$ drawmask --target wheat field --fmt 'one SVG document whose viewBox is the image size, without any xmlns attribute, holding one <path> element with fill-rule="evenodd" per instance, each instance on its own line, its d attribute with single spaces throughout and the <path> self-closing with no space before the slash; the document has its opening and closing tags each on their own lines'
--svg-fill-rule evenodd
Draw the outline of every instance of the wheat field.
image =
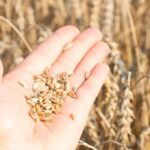
<svg viewBox="0 0 150 150">
<path fill-rule="evenodd" d="M 70 24 L 77 26 L 81 30 L 82 30 L 88 27 L 94 27 L 100 29 L 103 34 L 103 39 L 109 44 L 111 51 L 108 61 L 111 71 L 108 78 L 94 104 L 89 115 L 86 126 L 78 145 L 78 150 L 146 150 L 150 150 L 150 69 L 150 0 L 40 0 L 0 0 L 0 55 L 4 65 L 5 73 L 9 72 L 11 70 L 27 56 L 36 45 L 42 42 L 53 33 L 53 31 L 62 26 Z"/>
</svg>

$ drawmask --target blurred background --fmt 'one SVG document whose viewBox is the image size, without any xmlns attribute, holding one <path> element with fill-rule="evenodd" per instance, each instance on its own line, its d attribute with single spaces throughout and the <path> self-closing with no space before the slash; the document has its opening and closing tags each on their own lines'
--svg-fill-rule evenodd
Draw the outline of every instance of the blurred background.
<svg viewBox="0 0 150 150">
<path fill-rule="evenodd" d="M 0 0 L 0 55 L 4 65 L 5 73 L 9 72 L 29 54 L 35 46 L 43 41 L 54 32 L 53 31 L 62 26 L 70 24 L 75 25 L 81 30 L 82 30 L 88 27 L 95 27 L 101 30 L 104 36 L 103 38 L 109 45 L 111 49 L 111 53 L 108 59 L 111 71 L 107 80 L 97 98 L 96 101 L 91 110 L 85 129 L 79 142 L 77 150 L 127 150 L 131 149 L 136 150 L 150 150 L 150 67 L 150 0 Z"/>
</svg>

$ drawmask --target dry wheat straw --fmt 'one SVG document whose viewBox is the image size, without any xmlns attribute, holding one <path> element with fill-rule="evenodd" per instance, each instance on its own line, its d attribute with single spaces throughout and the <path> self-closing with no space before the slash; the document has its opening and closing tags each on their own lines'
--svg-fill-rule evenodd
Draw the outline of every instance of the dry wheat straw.
<svg viewBox="0 0 150 150">
<path fill-rule="evenodd" d="M 133 95 L 130 89 L 131 73 L 129 73 L 128 78 L 126 82 L 126 86 L 124 88 L 124 92 L 122 96 L 122 99 L 120 99 L 120 107 L 119 105 L 120 110 L 118 110 L 117 115 L 118 119 L 117 120 L 117 124 L 118 128 L 120 128 L 118 133 L 118 137 L 119 141 L 120 141 L 124 144 L 122 145 L 128 145 L 130 140 L 129 140 L 131 135 L 132 135 L 131 125 L 133 121 L 134 117 L 134 113 L 132 109 L 133 107 L 132 101 L 133 97 Z"/>
<path fill-rule="evenodd" d="M 6 23 L 11 27 L 13 28 L 13 29 L 19 36 L 26 46 L 28 49 L 30 53 L 32 51 L 32 49 L 29 45 L 25 38 L 24 37 L 16 27 L 7 19 L 2 16 L 0 16 L 0 20 L 4 21 Z"/>
<path fill-rule="evenodd" d="M 103 13 L 101 13 L 102 16 L 101 17 L 103 18 L 103 22 L 100 23 L 102 23 L 101 28 L 102 30 L 104 35 L 104 39 L 108 41 L 111 41 L 113 37 L 113 33 L 112 31 L 114 15 L 113 16 L 114 12 L 114 0 L 104 0 L 103 5 L 103 9 L 102 7 Z"/>
<path fill-rule="evenodd" d="M 150 0 L 92 0 L 94 1 L 86 0 L 80 0 L 76 1 L 66 0 L 56 0 L 34 1 L 28 0 L 24 1 L 20 0 L 13 1 L 9 0 L 6 1 L 2 0 L 0 2 L 0 15 L 8 20 L 17 27 L 22 35 L 27 39 L 29 44 L 34 48 L 39 43 L 44 41 L 56 29 L 61 26 L 71 24 L 76 25 L 82 30 L 89 26 L 98 26 L 103 32 L 104 36 L 111 48 L 111 54 L 108 60 L 111 70 L 109 77 L 102 91 L 99 95 L 96 102 L 93 107 L 89 116 L 88 124 L 82 136 L 82 140 L 95 147 L 104 141 L 114 141 L 112 142 L 107 142 L 96 148 L 107 150 L 114 150 L 122 148 L 123 138 L 119 137 L 120 141 L 116 141 L 117 136 L 113 137 L 110 133 L 104 122 L 95 111 L 96 108 L 101 111 L 109 124 L 114 131 L 119 131 L 120 127 L 117 123 L 121 118 L 117 117 L 116 112 L 121 109 L 125 102 L 123 101 L 125 93 L 125 89 L 124 88 L 127 80 L 127 70 L 133 71 L 133 76 L 131 80 L 131 87 L 137 86 L 132 91 L 134 96 L 132 109 L 135 113 L 135 119 L 133 123 L 130 127 L 135 138 L 133 143 L 133 136 L 130 137 L 129 145 L 134 149 L 148 150 L 149 143 L 148 134 L 144 134 L 150 126 L 150 79 L 144 79 L 136 86 L 136 82 L 143 75 L 149 74 L 150 67 L 150 41 L 149 43 L 150 35 Z M 5 69 L 5 73 L 13 69 L 29 52 L 26 46 L 14 32 L 10 26 L 2 21 L 0 21 L 0 53 Z M 82 146 L 81 150 L 85 150 Z M 138 72 L 139 69 L 142 72 Z"/>
<path fill-rule="evenodd" d="M 91 145 L 81 140 L 79 142 L 79 147 L 80 145 L 92 150 L 98 150 L 98 149 Z"/>
<path fill-rule="evenodd" d="M 99 24 L 100 26 L 99 21 L 100 8 L 101 4 L 100 6 L 101 2 L 101 0 L 95 0 L 91 1 L 91 7 L 93 8 L 91 8 L 90 23 L 89 22 L 90 26 L 94 27 L 99 28 Z"/>
</svg>

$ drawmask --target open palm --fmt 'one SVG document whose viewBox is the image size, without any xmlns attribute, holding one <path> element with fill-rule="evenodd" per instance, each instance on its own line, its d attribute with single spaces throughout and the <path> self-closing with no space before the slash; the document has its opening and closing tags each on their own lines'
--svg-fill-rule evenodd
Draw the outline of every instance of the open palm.
<svg viewBox="0 0 150 150">
<path fill-rule="evenodd" d="M 3 68 L 0 64 L 0 131 L 0 149 L 3 150 L 64 150 L 72 150 L 76 147 L 84 127 L 89 110 L 99 91 L 108 73 L 108 66 L 102 63 L 110 50 L 105 43 L 101 41 L 101 33 L 96 29 L 90 28 L 80 33 L 76 27 L 71 26 L 67 26 L 59 29 L 49 38 L 39 46 L 20 64 L 11 72 L 2 77 Z M 70 70 L 74 71 L 74 72 L 70 80 L 71 85 L 79 85 L 79 88 L 77 92 L 77 98 L 73 99 L 68 97 L 61 109 L 61 112 L 55 116 L 51 122 L 34 122 L 27 113 L 29 108 L 26 103 L 25 96 L 29 91 L 19 85 L 18 82 L 26 83 L 31 91 L 32 87 L 33 81 L 33 76 L 41 73 L 49 65 L 51 64 L 50 75 L 58 74 L 59 73 Z M 67 51 L 62 52 L 63 47 L 71 41 L 74 45 Z M 91 73 L 87 80 L 85 80 L 85 72 L 90 71 Z M 75 117 L 71 119 L 70 115 Z"/>
</svg>

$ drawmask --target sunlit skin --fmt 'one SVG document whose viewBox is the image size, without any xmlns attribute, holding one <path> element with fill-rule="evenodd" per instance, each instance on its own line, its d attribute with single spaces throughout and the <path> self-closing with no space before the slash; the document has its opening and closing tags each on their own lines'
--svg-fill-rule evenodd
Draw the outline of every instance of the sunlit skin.
<svg viewBox="0 0 150 150">
<path fill-rule="evenodd" d="M 75 26 L 66 26 L 55 31 L 53 35 L 40 45 L 34 49 L 32 53 L 11 72 L 3 76 L 3 67 L 0 61 L 0 150 L 71 150 L 75 150 L 85 125 L 89 111 L 96 97 L 108 74 L 109 70 L 108 66 L 103 63 L 109 52 L 108 45 L 101 41 L 102 36 L 99 30 L 93 28 L 89 28 L 82 32 L 80 32 Z M 59 73 L 70 70 L 74 71 L 70 81 L 71 86 L 78 85 L 79 89 L 77 91 L 77 98 L 75 99 L 68 97 L 63 105 L 59 114 L 54 116 L 54 119 L 50 122 L 45 123 L 43 122 L 36 122 L 32 120 L 28 114 L 29 106 L 26 104 L 25 95 L 31 91 L 33 82 L 33 76 L 41 73 L 49 65 L 53 66 L 48 74 L 52 76 Z M 63 48 L 68 42 L 73 42 L 73 46 L 69 50 L 62 53 Z M 27 90 L 18 84 L 18 81 L 24 82 L 28 86 L 29 90 Z M 85 72 L 91 72 L 87 80 L 85 80 Z M 73 115 L 73 119 L 69 116 Z"/>
</svg>

